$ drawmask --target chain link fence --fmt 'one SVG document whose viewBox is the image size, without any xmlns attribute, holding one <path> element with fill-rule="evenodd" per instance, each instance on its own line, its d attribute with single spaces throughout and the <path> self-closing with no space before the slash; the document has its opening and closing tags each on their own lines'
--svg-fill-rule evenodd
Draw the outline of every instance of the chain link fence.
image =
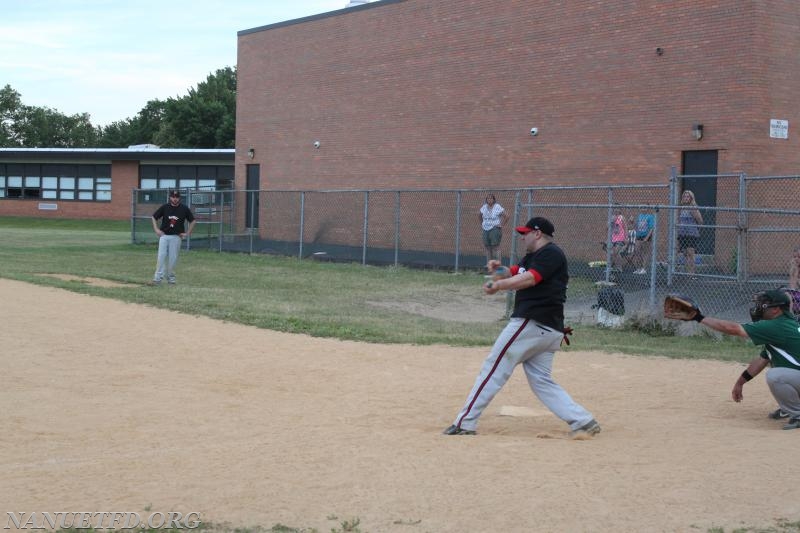
<svg viewBox="0 0 800 533">
<path fill-rule="evenodd" d="M 537 215 L 549 218 L 556 226 L 556 241 L 564 250 L 570 262 L 571 283 L 567 311 L 571 321 L 596 321 L 598 291 L 605 286 L 616 287 L 624 296 L 625 316 L 657 314 L 665 294 L 676 291 L 693 297 L 706 314 L 741 321 L 749 319 L 747 311 L 753 292 L 787 285 L 790 257 L 800 242 L 800 213 L 793 201 L 800 189 L 800 176 L 750 177 L 743 175 L 681 176 L 673 172 L 667 184 L 570 187 L 545 187 L 497 190 L 414 190 L 278 191 L 184 190 L 183 200 L 193 211 L 199 223 L 185 248 L 258 254 L 276 254 L 317 260 L 482 273 L 486 261 L 479 211 L 490 192 L 509 216 L 499 248 L 504 263 L 517 261 L 524 253 L 512 228 Z M 711 197 L 711 202 L 697 206 L 703 217 L 692 266 L 678 244 L 681 192 L 691 186 Z M 132 210 L 132 243 L 155 243 L 151 220 L 152 213 L 167 199 L 167 190 L 134 190 Z M 637 240 L 632 233 L 641 215 L 649 215 L 652 232 L 649 240 Z M 621 216 L 626 233 L 623 243 L 615 243 L 614 223 Z"/>
</svg>

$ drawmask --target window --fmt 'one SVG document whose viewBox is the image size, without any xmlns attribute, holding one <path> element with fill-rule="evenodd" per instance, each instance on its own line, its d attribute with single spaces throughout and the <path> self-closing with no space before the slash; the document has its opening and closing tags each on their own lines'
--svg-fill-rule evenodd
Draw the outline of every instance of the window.
<svg viewBox="0 0 800 533">
<path fill-rule="evenodd" d="M 22 176 L 9 176 L 8 179 L 7 196 L 10 198 L 18 198 L 22 197 Z"/>
<path fill-rule="evenodd" d="M 179 188 L 185 190 L 233 190 L 234 182 L 234 169 L 233 165 L 220 166 L 216 165 L 141 165 L 139 186 L 142 190 Z"/>
<path fill-rule="evenodd" d="M 42 188 L 41 197 L 44 199 L 57 199 L 58 187 L 58 178 L 54 176 L 46 176 L 42 178 Z"/>
<path fill-rule="evenodd" d="M 47 167 L 53 167 L 53 165 L 44 165 L 42 172 L 43 174 L 41 186 L 41 197 L 44 199 L 57 199 L 58 189 L 58 183 L 57 170 L 50 168 L 44 168 Z"/>
<path fill-rule="evenodd" d="M 95 185 L 95 194 L 97 200 L 102 200 L 111 201 L 111 178 L 96 178 Z"/>
<path fill-rule="evenodd" d="M 41 165 L 35 164 L 26 164 L 24 170 L 25 175 L 24 178 L 24 185 L 22 194 L 23 198 L 35 199 L 40 197 L 40 187 Z"/>
<path fill-rule="evenodd" d="M 64 200 L 111 201 L 111 192 L 110 165 L 69 165 L 47 164 L 0 164 L 0 198 L 8 198 Z"/>
</svg>

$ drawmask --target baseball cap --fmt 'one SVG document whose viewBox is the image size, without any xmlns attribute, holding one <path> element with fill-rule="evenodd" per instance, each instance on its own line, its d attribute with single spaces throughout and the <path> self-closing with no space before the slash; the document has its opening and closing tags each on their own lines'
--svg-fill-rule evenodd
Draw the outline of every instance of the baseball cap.
<svg viewBox="0 0 800 533">
<path fill-rule="evenodd" d="M 791 300 L 789 294 L 783 290 L 779 289 L 774 289 L 763 292 L 763 296 L 768 302 L 772 306 L 785 306 L 789 307 L 791 304 Z"/>
<path fill-rule="evenodd" d="M 178 190 L 170 190 L 169 192 L 169 196 L 172 197 L 180 197 L 181 195 L 180 191 Z"/>
<path fill-rule="evenodd" d="M 539 230 L 545 234 L 552 237 L 554 232 L 554 226 L 549 220 L 543 217 L 533 217 L 523 226 L 516 227 L 515 230 L 519 233 L 523 235 L 535 230 Z"/>
</svg>

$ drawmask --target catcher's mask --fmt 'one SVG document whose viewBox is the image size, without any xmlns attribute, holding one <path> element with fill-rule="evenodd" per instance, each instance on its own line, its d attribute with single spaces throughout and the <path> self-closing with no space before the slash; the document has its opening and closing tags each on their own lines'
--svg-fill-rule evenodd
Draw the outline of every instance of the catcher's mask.
<svg viewBox="0 0 800 533">
<path fill-rule="evenodd" d="M 777 289 L 758 293 L 753 296 L 753 305 L 749 310 L 752 321 L 756 322 L 762 319 L 766 308 L 779 307 L 789 313 L 791 303 L 789 295 L 782 290 Z"/>
</svg>

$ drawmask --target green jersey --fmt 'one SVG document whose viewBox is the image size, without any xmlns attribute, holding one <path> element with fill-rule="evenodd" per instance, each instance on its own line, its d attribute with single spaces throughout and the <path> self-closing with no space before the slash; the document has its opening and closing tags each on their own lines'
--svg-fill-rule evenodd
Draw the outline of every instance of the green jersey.
<svg viewBox="0 0 800 533">
<path fill-rule="evenodd" d="M 785 313 L 771 320 L 763 320 L 742 325 L 754 344 L 764 346 L 761 357 L 769 359 L 772 367 L 782 367 L 800 370 L 800 324 L 790 315 Z"/>
</svg>

